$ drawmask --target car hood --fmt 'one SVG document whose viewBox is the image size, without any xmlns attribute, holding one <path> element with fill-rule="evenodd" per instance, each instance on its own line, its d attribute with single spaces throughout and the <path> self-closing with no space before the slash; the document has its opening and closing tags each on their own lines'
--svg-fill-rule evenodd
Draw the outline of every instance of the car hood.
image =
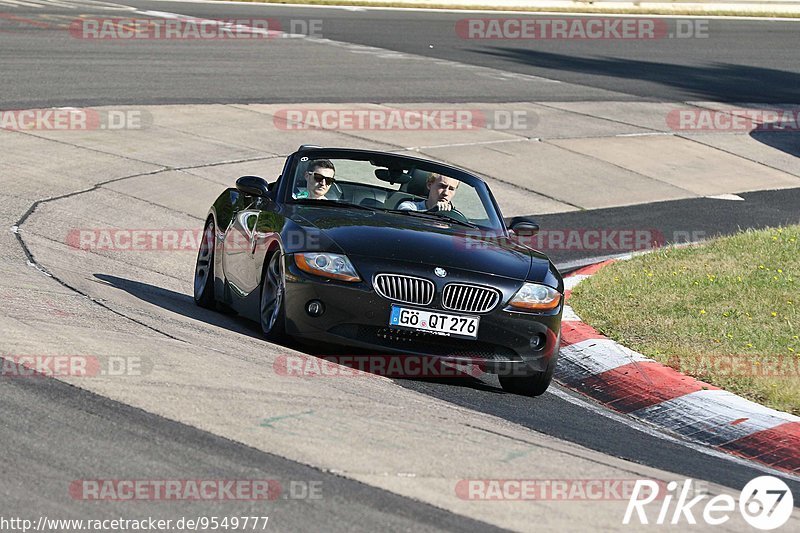
<svg viewBox="0 0 800 533">
<path fill-rule="evenodd" d="M 395 213 L 347 210 L 340 208 L 301 206 L 296 208 L 292 219 L 301 226 L 318 230 L 337 244 L 343 253 L 353 256 L 370 257 L 392 260 L 417 262 L 434 266 L 448 267 L 502 276 L 521 280 L 530 279 L 544 279 L 548 271 L 549 261 L 545 255 L 521 245 L 504 235 L 441 221 Z"/>
</svg>

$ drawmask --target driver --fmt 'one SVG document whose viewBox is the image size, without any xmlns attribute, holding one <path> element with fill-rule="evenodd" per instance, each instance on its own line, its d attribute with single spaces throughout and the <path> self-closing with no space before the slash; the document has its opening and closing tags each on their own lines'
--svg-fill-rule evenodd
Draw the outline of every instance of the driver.
<svg viewBox="0 0 800 533">
<path fill-rule="evenodd" d="M 398 210 L 423 211 L 429 210 L 448 211 L 453 209 L 451 202 L 460 183 L 459 180 L 438 174 L 432 173 L 428 178 L 426 183 L 429 193 L 427 199 L 419 201 L 407 200 L 400 203 L 397 207 Z"/>
<path fill-rule="evenodd" d="M 334 182 L 335 168 L 332 162 L 326 159 L 311 161 L 305 174 L 306 186 L 306 190 L 301 190 L 293 196 L 298 199 L 303 198 L 308 198 L 317 200 L 322 199 L 327 199 L 325 196 Z"/>
</svg>

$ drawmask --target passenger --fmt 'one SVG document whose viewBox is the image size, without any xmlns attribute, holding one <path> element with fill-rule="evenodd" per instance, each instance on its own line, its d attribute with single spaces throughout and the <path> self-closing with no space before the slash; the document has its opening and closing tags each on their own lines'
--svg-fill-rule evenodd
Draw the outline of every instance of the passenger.
<svg viewBox="0 0 800 533">
<path fill-rule="evenodd" d="M 327 199 L 326 195 L 332 185 L 335 181 L 335 168 L 332 162 L 326 159 L 311 161 L 305 174 L 306 186 L 306 190 L 301 190 L 293 196 L 298 199 L 303 198 L 316 199 L 314 200 Z"/>
<path fill-rule="evenodd" d="M 400 203 L 397 208 L 399 210 L 422 211 L 430 210 L 445 211 L 449 211 L 453 209 L 451 202 L 460 183 L 459 180 L 438 174 L 432 173 L 428 178 L 426 184 L 429 192 L 427 200 L 416 201 L 412 200 L 407 200 Z"/>
</svg>

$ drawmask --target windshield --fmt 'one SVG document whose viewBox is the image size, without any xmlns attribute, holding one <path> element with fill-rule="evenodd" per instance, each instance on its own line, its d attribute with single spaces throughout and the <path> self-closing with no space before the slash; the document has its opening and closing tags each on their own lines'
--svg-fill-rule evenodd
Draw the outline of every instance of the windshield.
<svg viewBox="0 0 800 533">
<path fill-rule="evenodd" d="M 474 186 L 458 178 L 452 173 L 438 172 L 409 164 L 390 168 L 375 162 L 342 158 L 313 159 L 303 156 L 295 167 L 291 182 L 290 197 L 292 201 L 305 203 L 316 200 L 326 200 L 319 205 L 340 205 L 344 208 L 365 208 L 435 220 L 437 218 L 459 225 L 484 228 L 496 231 L 502 230 L 503 224 L 486 189 L 481 186 Z"/>
</svg>

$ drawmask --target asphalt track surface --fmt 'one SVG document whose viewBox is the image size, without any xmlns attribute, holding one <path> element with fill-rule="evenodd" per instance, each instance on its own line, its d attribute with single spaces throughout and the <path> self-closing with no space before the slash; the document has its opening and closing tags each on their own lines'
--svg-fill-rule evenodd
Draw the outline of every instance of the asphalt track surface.
<svg viewBox="0 0 800 533">
<path fill-rule="evenodd" d="M 119 403 L 52 379 L 18 379 L 5 377 L 0 380 L 4 426 L 0 434 L 0 446 L 4 451 L 2 502 L 4 516 L 107 519 L 140 519 L 148 516 L 176 522 L 182 517 L 217 516 L 269 516 L 268 528 L 289 531 L 311 530 L 325 523 L 325 531 L 501 531 L 489 524 L 479 522 L 348 479 L 324 472 Z M 99 507 L 96 502 L 75 500 L 65 510 L 63 494 L 74 480 L 84 479 L 88 469 L 103 479 L 103 472 L 118 472 L 122 462 L 133 479 L 214 479 L 233 480 L 240 479 L 275 480 L 282 489 L 276 500 L 266 502 L 220 501 L 199 510 L 196 503 L 189 501 L 164 503 L 148 510 L 140 501 L 107 502 Z M 307 491 L 315 490 L 320 498 L 310 499 Z"/>
<path fill-rule="evenodd" d="M 319 45 L 283 43 L 280 56 L 242 43 L 203 43 L 202 47 L 155 43 L 102 47 L 73 40 L 61 30 L 20 25 L 0 33 L 0 61 L 4 72 L 0 105 L 4 109 L 69 105 L 192 103 L 196 102 L 407 101 L 419 102 L 557 100 L 590 100 L 692 100 L 800 102 L 800 66 L 795 59 L 800 39 L 797 23 L 711 21 L 710 38 L 699 47 L 694 39 L 609 44 L 607 48 L 582 42 L 493 43 L 465 42 L 453 34 L 454 22 L 465 15 L 270 8 L 270 17 L 323 19 L 325 38 L 495 69 L 563 81 L 568 87 L 532 80 L 478 80 L 473 87 L 456 86 L 445 77 L 416 79 L 416 70 L 387 64 L 386 73 L 363 73 L 356 54 L 330 53 Z M 65 483 L 78 477 L 71 469 L 75 457 L 109 469 L 122 458 L 144 478 L 162 476 L 169 471 L 221 478 L 252 477 L 322 480 L 337 494 L 319 501 L 285 502 L 271 511 L 290 530 L 323 523 L 331 530 L 424 529 L 488 530 L 489 526 L 432 507 L 267 454 L 169 420 L 163 419 L 53 380 L 3 380 L 0 384 L 6 430 L 0 432 L 0 445 L 5 451 L 3 501 L 19 514 L 37 514 L 54 508 Z M 402 385 L 440 399 L 505 418 L 517 424 L 615 456 L 738 489 L 761 471 L 669 442 L 567 400 L 572 394 L 556 386 L 557 393 L 531 400 L 502 393 L 493 377 L 460 383 L 403 380 Z M 773 193 L 749 193 L 746 203 L 703 199 L 538 217 L 542 227 L 631 227 L 654 227 L 667 236 L 682 230 L 726 235 L 741 227 L 797 222 L 800 190 Z M 143 2 L 128 5 L 209 18 L 264 17 L 262 7 Z M 186 297 L 127 284 L 131 293 L 149 293 L 153 303 L 169 308 Z M 561 263 L 588 259 L 591 251 L 552 250 L 551 257 Z M 256 326 L 236 318 L 219 317 L 237 328 L 256 333 Z M 317 68 L 305 54 L 314 49 L 331 62 Z M 12 12 L 38 21 L 42 11 L 21 8 Z M 109 516 L 132 512 L 122 504 L 102 509 Z M 186 515 L 177 505 L 164 512 L 163 518 Z M 241 510 L 231 503 L 218 514 L 234 515 Z M 47 9 L 52 14 L 74 18 L 74 11 Z M 795 494 L 800 494 L 800 483 L 788 481 Z M 41 445 L 45 442 L 60 442 L 61 449 Z M 402 80 L 417 81 L 410 92 Z M 94 17 L 110 14 L 88 10 Z M 123 456 L 118 443 L 126 442 Z"/>
<path fill-rule="evenodd" d="M 71 37 L 66 28 L 78 17 L 145 17 L 132 11 L 97 9 L 88 3 L 78 9 L 14 7 L 0 2 L 0 10 L 15 18 L 0 18 L 0 62 L 3 66 L 1 105 L 4 109 L 69 105 L 80 106 L 125 104 L 291 102 L 457 102 L 562 101 L 702 101 L 800 103 L 800 65 L 795 54 L 800 45 L 799 22 L 712 20 L 696 31 L 708 37 L 641 40 L 479 40 L 463 38 L 456 33 L 456 22 L 469 16 L 463 13 L 425 13 L 378 10 L 360 11 L 277 6 L 200 4 L 131 0 L 119 3 L 137 8 L 212 19 L 274 19 L 282 29 L 292 29 L 292 20 L 320 22 L 318 35 L 337 44 L 314 44 L 285 38 L 249 41 L 179 42 L 174 41 L 94 42 Z M 470 69 L 445 67 L 434 62 L 443 60 L 485 69 L 477 75 L 462 77 Z M 361 58 L 371 53 L 381 56 L 382 64 L 365 69 Z M 669 32 L 678 33 L 677 22 L 667 19 Z M 352 48 L 356 45 L 375 47 L 378 51 Z"/>
</svg>

